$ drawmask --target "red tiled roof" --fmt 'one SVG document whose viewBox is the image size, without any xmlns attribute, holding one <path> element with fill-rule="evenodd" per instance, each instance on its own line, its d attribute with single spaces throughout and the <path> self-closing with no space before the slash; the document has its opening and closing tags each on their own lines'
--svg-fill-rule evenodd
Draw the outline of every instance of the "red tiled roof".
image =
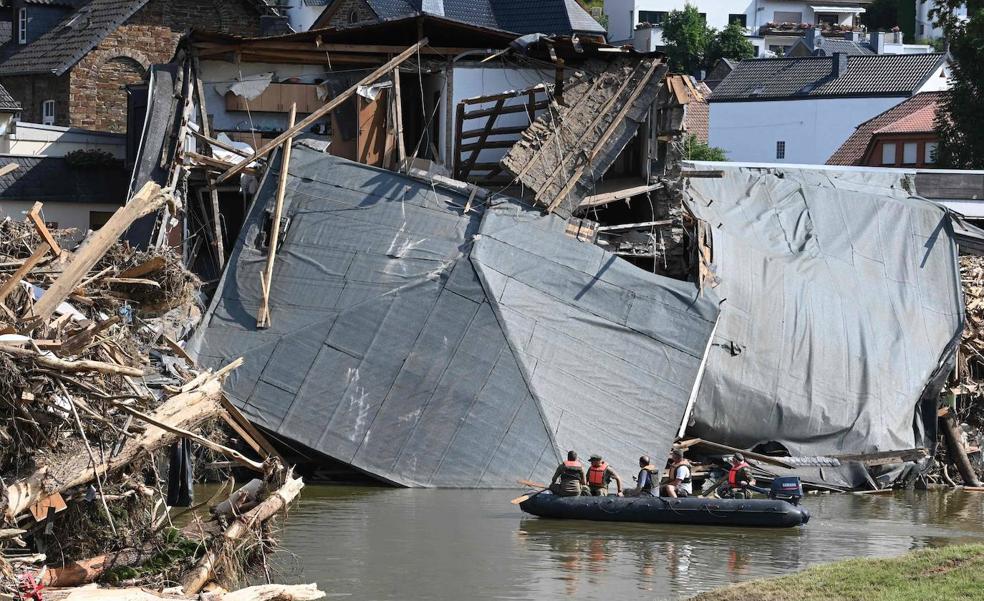
<svg viewBox="0 0 984 601">
<path fill-rule="evenodd" d="M 709 106 L 706 101 L 711 92 L 710 88 L 702 82 L 698 82 L 696 86 L 698 90 L 703 96 L 703 98 L 692 98 L 686 107 L 685 120 L 685 128 L 688 133 L 692 134 L 700 141 L 704 143 L 708 143 L 709 133 Z"/>
<path fill-rule="evenodd" d="M 873 135 L 877 133 L 921 133 L 933 130 L 932 122 L 938 105 L 942 96 L 942 92 L 924 92 L 916 95 L 888 110 L 857 126 L 855 131 L 827 161 L 827 165 L 860 165 Z"/>
<path fill-rule="evenodd" d="M 938 102 L 934 102 L 915 111 L 910 114 L 905 116 L 890 124 L 875 131 L 874 134 L 882 134 L 893 133 L 897 134 L 906 133 L 925 133 L 934 131 L 934 122 L 938 106 Z"/>
</svg>

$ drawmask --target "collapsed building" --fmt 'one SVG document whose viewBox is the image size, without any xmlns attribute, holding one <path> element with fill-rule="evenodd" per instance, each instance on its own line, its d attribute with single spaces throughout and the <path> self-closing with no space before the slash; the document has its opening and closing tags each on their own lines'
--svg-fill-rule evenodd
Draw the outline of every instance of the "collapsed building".
<svg viewBox="0 0 984 601">
<path fill-rule="evenodd" d="M 688 104 L 701 96 L 689 78 L 669 75 L 661 57 L 611 47 L 591 38 L 521 37 L 420 16 L 351 30 L 326 29 L 265 40 L 191 34 L 173 65 L 154 70 L 134 188 L 151 178 L 187 191 L 188 214 L 146 224 L 140 237 L 182 242 L 187 260 L 217 279 L 211 305 L 189 348 L 206 366 L 243 356 L 246 363 L 225 381 L 228 398 L 257 425 L 314 460 L 404 486 L 505 487 L 519 478 L 547 479 L 567 448 L 600 453 L 615 465 L 631 465 L 644 453 L 659 455 L 688 434 L 730 448 L 754 449 L 815 481 L 846 488 L 890 483 L 902 462 L 923 462 L 936 442 L 936 405 L 964 327 L 957 243 L 977 233 L 952 212 L 918 195 L 913 172 L 689 163 L 682 154 Z M 370 29 L 375 45 L 360 44 Z M 232 122 L 241 107 L 248 118 Z"/>
</svg>

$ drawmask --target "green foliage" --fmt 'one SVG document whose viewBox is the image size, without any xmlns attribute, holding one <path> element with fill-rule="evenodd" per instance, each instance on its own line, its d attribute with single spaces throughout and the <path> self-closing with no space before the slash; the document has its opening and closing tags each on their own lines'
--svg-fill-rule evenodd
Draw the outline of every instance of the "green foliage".
<svg viewBox="0 0 984 601">
<path fill-rule="evenodd" d="M 935 127 L 940 139 L 937 158 L 941 167 L 968 169 L 984 169 L 984 128 L 980 128 L 980 119 L 984 112 L 984 5 L 984 0 L 968 3 L 969 20 L 964 22 L 944 12 L 937 15 L 938 23 L 944 28 L 952 58 L 952 88 L 945 93 L 936 118 Z M 952 4 L 952 0 L 943 0 L 942 5 Z"/>
<path fill-rule="evenodd" d="M 684 157 L 686 160 L 705 161 L 727 161 L 725 150 L 717 147 L 712 147 L 701 141 L 693 134 L 688 134 L 684 141 Z"/>
<path fill-rule="evenodd" d="M 753 58 L 755 54 L 755 48 L 746 36 L 745 29 L 739 22 L 732 22 L 715 35 L 707 52 L 706 66 L 709 70 L 722 58 L 741 60 Z"/>
<path fill-rule="evenodd" d="M 762 600 L 775 601 L 789 599 L 800 601 L 913 601 L 935 599 L 952 601 L 979 599 L 984 588 L 984 545 L 978 544 L 925 549 L 912 552 L 897 558 L 885 559 L 856 559 L 813 567 L 801 573 L 775 579 L 757 580 L 698 595 L 691 601 L 735 601 Z"/>
<path fill-rule="evenodd" d="M 897 26 L 901 28 L 903 24 L 900 15 L 900 9 L 905 2 L 913 2 L 913 0 L 875 0 L 865 8 L 865 12 L 861 16 L 861 22 L 871 31 L 888 31 Z"/>
<path fill-rule="evenodd" d="M 708 48 L 714 37 L 714 31 L 706 25 L 706 21 L 695 6 L 689 4 L 682 10 L 675 10 L 669 12 L 663 24 L 663 38 L 667 46 L 666 51 L 671 70 L 687 74 L 695 74 L 704 66 Z"/>
<path fill-rule="evenodd" d="M 102 150 L 90 149 L 80 149 L 66 154 L 64 158 L 66 162 L 69 166 L 77 168 L 98 167 L 117 167 L 122 166 L 123 162 L 115 157 L 110 153 Z"/>
</svg>

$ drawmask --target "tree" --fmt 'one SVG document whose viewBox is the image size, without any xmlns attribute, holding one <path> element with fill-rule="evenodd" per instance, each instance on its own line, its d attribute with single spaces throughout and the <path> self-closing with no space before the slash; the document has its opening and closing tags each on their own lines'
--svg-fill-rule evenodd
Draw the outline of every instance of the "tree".
<svg viewBox="0 0 984 601">
<path fill-rule="evenodd" d="M 720 148 L 711 146 L 701 141 L 693 134 L 688 134 L 684 140 L 684 145 L 683 152 L 685 160 L 704 161 L 726 161 L 726 154 L 724 150 Z"/>
<path fill-rule="evenodd" d="M 937 151 L 937 162 L 944 167 L 968 169 L 984 169 L 984 128 L 980 128 L 980 120 L 984 112 L 984 0 L 967 1 L 967 20 L 954 16 L 954 12 L 964 1 L 942 0 L 938 3 L 939 10 L 935 15 L 938 25 L 943 28 L 952 58 L 951 88 L 945 92 L 935 122 L 935 128 L 940 139 Z"/>
<path fill-rule="evenodd" d="M 902 3 L 900 0 L 874 0 L 871 4 L 866 7 L 865 11 L 861 16 L 861 20 L 868 30 L 873 31 L 888 31 L 897 26 L 901 26 L 899 10 Z M 910 2 L 919 0 L 908 0 Z"/>
<path fill-rule="evenodd" d="M 714 33 L 706 24 L 706 19 L 695 6 L 687 4 L 683 10 L 670 11 L 663 22 L 663 38 L 666 45 L 666 51 L 670 69 L 682 73 L 694 75 L 706 64 L 706 58 L 708 47 L 713 39 Z"/>
<path fill-rule="evenodd" d="M 755 48 L 746 36 L 745 29 L 738 21 L 730 23 L 722 30 L 716 34 L 707 52 L 706 67 L 711 68 L 722 58 L 740 60 L 753 58 L 755 54 Z"/>
</svg>

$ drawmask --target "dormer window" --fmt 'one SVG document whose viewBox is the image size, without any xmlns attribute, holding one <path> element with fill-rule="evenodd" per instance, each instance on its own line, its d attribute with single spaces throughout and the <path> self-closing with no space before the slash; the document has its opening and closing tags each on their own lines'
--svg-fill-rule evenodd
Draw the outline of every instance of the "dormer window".
<svg viewBox="0 0 984 601">
<path fill-rule="evenodd" d="M 18 11 L 18 44 L 27 44 L 27 27 L 28 23 L 27 8 L 20 8 Z"/>
</svg>

